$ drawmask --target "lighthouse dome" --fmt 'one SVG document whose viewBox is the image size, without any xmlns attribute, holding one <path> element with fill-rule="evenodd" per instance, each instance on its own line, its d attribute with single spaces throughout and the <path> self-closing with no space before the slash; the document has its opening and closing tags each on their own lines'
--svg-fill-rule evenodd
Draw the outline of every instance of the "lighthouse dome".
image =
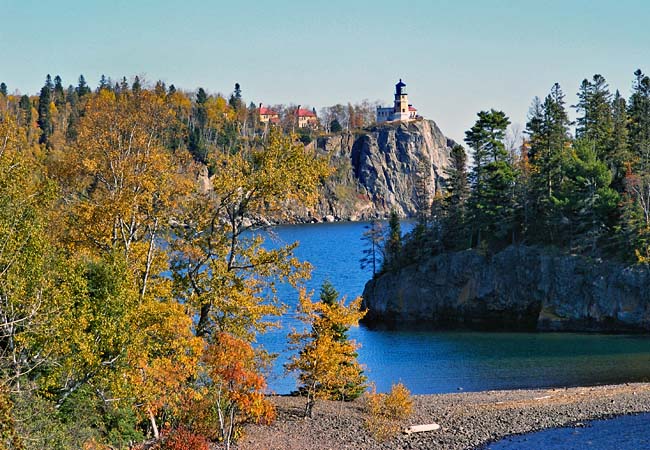
<svg viewBox="0 0 650 450">
<path fill-rule="evenodd" d="M 401 95 L 406 94 L 406 88 L 405 90 L 406 84 L 402 81 L 401 77 L 396 85 L 396 93 L 397 95 Z"/>
</svg>

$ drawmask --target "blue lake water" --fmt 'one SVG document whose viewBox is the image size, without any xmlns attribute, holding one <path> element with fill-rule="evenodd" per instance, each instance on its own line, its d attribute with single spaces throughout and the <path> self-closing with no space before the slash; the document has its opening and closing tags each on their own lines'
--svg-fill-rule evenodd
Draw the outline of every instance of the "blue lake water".
<svg viewBox="0 0 650 450">
<path fill-rule="evenodd" d="M 546 333 L 499 333 L 432 331 L 378 331 L 361 326 L 350 330 L 350 336 L 362 345 L 359 351 L 359 359 L 365 366 L 367 375 L 380 391 L 389 390 L 392 383 L 401 381 L 415 394 L 558 386 L 587 385 L 650 380 L 650 336 Z M 317 294 L 322 281 L 329 279 L 341 294 L 352 298 L 360 295 L 371 273 L 360 269 L 359 261 L 363 250 L 362 234 L 366 223 L 333 223 L 324 224 L 284 226 L 274 228 L 269 246 L 300 241 L 296 254 L 300 259 L 309 261 L 314 267 L 312 278 L 306 285 Z M 283 320 L 283 328 L 261 336 L 259 341 L 269 351 L 280 354 L 269 382 L 270 391 L 281 394 L 291 392 L 295 387 L 294 378 L 285 375 L 282 366 L 288 357 L 286 333 L 293 327 L 303 328 L 290 313 Z M 280 293 L 284 302 L 295 308 L 297 294 L 287 287 L 281 287 Z"/>
<path fill-rule="evenodd" d="M 611 419 L 587 422 L 585 427 L 575 428 L 557 428 L 524 435 L 509 437 L 487 446 L 487 450 L 536 450 L 540 449 L 557 450 L 580 450 L 584 449 L 597 450 L 637 450 L 650 449 L 650 436 L 648 432 L 648 424 L 650 420 L 650 413 L 631 416 L 623 416 Z"/>
</svg>

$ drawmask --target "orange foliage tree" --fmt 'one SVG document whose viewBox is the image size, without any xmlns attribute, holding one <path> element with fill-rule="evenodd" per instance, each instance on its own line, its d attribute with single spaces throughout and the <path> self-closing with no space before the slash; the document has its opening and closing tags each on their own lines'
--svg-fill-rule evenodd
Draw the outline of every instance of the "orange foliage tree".
<svg viewBox="0 0 650 450">
<path fill-rule="evenodd" d="M 228 333 L 220 332 L 215 338 L 215 342 L 208 348 L 204 357 L 207 374 L 210 380 L 209 391 L 216 396 L 214 404 L 217 410 L 220 437 L 228 449 L 232 441 L 237 425 L 245 421 L 252 421 L 258 423 L 269 423 L 275 418 L 275 410 L 273 406 L 265 397 L 266 382 L 261 372 L 262 364 L 258 355 L 250 344 L 244 340 L 233 336 Z"/>
</svg>

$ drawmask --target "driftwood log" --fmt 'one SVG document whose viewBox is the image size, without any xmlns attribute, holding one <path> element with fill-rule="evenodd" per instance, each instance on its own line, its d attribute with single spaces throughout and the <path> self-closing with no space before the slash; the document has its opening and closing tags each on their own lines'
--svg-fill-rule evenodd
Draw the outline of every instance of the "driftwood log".
<svg viewBox="0 0 650 450">
<path fill-rule="evenodd" d="M 439 425 L 435 423 L 430 423 L 432 424 L 416 425 L 407 427 L 404 431 L 404 433 L 408 435 L 410 434 L 423 432 L 434 431 L 440 429 L 440 425 Z"/>
</svg>

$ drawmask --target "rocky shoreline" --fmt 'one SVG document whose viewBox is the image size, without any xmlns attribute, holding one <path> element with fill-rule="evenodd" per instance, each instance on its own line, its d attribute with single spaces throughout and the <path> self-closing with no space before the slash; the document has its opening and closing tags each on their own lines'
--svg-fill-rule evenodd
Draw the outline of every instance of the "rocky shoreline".
<svg viewBox="0 0 650 450">
<path fill-rule="evenodd" d="M 526 433 L 549 428 L 578 425 L 585 421 L 622 415 L 650 412 L 650 383 L 631 383 L 627 384 L 587 387 L 492 391 L 415 396 L 415 413 L 406 425 L 437 423 L 442 427 L 437 431 L 408 435 L 401 435 L 384 442 L 376 442 L 364 427 L 363 399 L 348 403 L 322 401 L 317 404 L 314 419 L 303 419 L 304 399 L 286 396 L 274 396 L 273 400 L 278 409 L 278 420 L 270 426 L 249 426 L 237 449 L 278 449 L 286 450 L 319 449 L 484 449 L 490 443 L 509 435 Z"/>
<path fill-rule="evenodd" d="M 380 275 L 367 283 L 363 292 L 364 306 L 369 311 L 365 319 L 369 322 L 407 324 L 430 323 L 438 326 L 483 329 L 527 330 L 534 331 L 638 332 L 647 333 L 650 329 L 650 271 L 647 265 L 627 265 L 622 263 L 567 254 L 551 249 L 518 245 L 512 245 L 489 257 L 472 250 L 446 253 L 428 257 L 422 261 Z"/>
</svg>

